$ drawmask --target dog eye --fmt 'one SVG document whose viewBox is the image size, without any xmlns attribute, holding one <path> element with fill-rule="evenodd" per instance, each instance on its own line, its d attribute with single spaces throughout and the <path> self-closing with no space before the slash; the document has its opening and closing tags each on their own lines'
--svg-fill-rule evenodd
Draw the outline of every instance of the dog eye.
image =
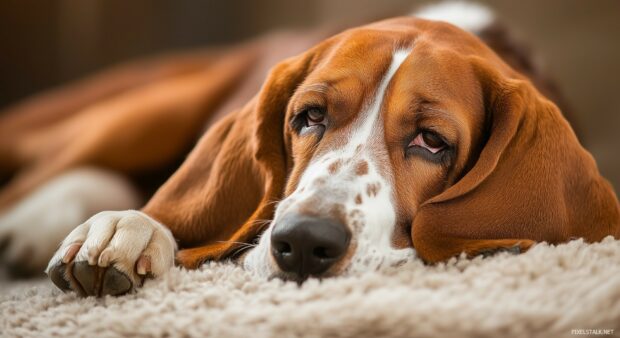
<svg viewBox="0 0 620 338">
<path fill-rule="evenodd" d="M 310 108 L 305 112 L 306 120 L 306 126 L 311 127 L 311 126 L 323 124 L 325 120 L 325 114 L 321 109 L 315 108 Z"/>
<path fill-rule="evenodd" d="M 423 131 L 418 133 L 416 137 L 410 142 L 409 147 L 418 147 L 423 148 L 434 154 L 438 153 L 447 147 L 446 143 L 443 140 L 439 135 L 433 132 L 429 131 Z"/>
<path fill-rule="evenodd" d="M 291 126 L 298 134 L 303 135 L 310 133 L 314 133 L 322 136 L 322 134 L 325 130 L 327 126 L 327 120 L 326 109 L 319 107 L 309 107 L 303 109 L 296 113 L 290 123 Z"/>
</svg>

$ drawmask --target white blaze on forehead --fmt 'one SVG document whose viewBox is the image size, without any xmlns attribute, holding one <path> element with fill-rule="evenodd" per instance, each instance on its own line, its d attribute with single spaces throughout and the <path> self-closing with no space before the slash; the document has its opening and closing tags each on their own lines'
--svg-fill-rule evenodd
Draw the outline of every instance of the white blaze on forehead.
<svg viewBox="0 0 620 338">
<path fill-rule="evenodd" d="M 396 51 L 393 55 L 391 64 L 378 87 L 373 100 L 367 110 L 367 115 L 361 118 L 366 120 L 359 129 L 357 129 L 349 143 L 351 145 L 364 144 L 368 140 L 372 133 L 379 116 L 386 90 L 392 78 L 396 72 L 410 53 L 412 49 L 402 49 Z"/>
<path fill-rule="evenodd" d="M 344 206 L 347 225 L 352 232 L 352 240 L 355 250 L 346 271 L 363 271 L 396 264 L 415 256 L 414 249 L 395 249 L 391 246 L 396 224 L 396 212 L 393 201 L 391 181 L 392 174 L 388 166 L 380 166 L 379 162 L 389 161 L 380 111 L 390 82 L 412 49 L 400 49 L 393 53 L 390 65 L 376 89 L 375 93 L 355 122 L 347 142 L 343 147 L 332 150 L 313 160 L 305 170 L 295 191 L 277 206 L 274 220 L 259 242 L 258 246 L 247 255 L 244 262 L 245 268 L 266 276 L 270 269 L 276 270 L 269 253 L 269 233 L 284 213 L 298 212 L 301 206 L 311 201 L 317 215 L 329 212 L 329 208 L 335 205 Z M 361 162 L 366 162 L 367 172 L 362 175 L 355 175 L 355 166 Z M 335 161 L 339 161 L 339 169 L 330 172 L 329 168 Z"/>
</svg>

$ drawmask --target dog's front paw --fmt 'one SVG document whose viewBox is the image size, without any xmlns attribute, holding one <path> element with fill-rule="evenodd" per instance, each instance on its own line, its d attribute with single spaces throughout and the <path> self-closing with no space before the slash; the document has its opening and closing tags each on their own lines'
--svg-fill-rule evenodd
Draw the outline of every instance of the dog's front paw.
<svg viewBox="0 0 620 338">
<path fill-rule="evenodd" d="M 174 238 L 167 228 L 142 212 L 131 210 L 126 211 L 108 211 L 97 214 L 73 230 L 65 239 L 49 263 L 46 271 L 54 284 L 64 291 L 72 290 L 83 296 L 122 295 L 142 285 L 145 277 L 158 277 L 168 271 L 174 264 L 176 245 Z"/>
</svg>

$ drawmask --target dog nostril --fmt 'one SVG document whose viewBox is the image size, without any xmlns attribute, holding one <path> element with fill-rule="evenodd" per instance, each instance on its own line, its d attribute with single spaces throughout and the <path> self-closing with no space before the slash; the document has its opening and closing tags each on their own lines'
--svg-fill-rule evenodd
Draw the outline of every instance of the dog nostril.
<svg viewBox="0 0 620 338">
<path fill-rule="evenodd" d="M 290 244 L 286 242 L 281 241 L 279 242 L 274 243 L 275 250 L 280 254 L 290 254 L 292 251 L 291 245 Z"/>
<path fill-rule="evenodd" d="M 318 258 L 323 259 L 329 258 L 332 256 L 328 255 L 328 250 L 324 247 L 316 247 L 313 251 L 313 255 Z"/>
</svg>

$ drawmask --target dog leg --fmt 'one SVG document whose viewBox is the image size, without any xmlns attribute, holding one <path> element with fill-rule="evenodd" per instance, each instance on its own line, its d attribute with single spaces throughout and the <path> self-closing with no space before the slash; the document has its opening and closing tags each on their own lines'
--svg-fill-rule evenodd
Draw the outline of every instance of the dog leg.
<svg viewBox="0 0 620 338">
<path fill-rule="evenodd" d="M 56 249 L 59 242 L 78 224 L 82 223 L 91 215 L 103 210 L 113 210 L 135 208 L 140 205 L 140 198 L 130 183 L 118 174 L 101 169 L 84 167 L 70 171 L 49 181 L 0 216 L 0 242 L 5 243 L 2 258 L 3 263 L 10 267 L 9 271 L 21 275 L 42 271 Z"/>
</svg>

